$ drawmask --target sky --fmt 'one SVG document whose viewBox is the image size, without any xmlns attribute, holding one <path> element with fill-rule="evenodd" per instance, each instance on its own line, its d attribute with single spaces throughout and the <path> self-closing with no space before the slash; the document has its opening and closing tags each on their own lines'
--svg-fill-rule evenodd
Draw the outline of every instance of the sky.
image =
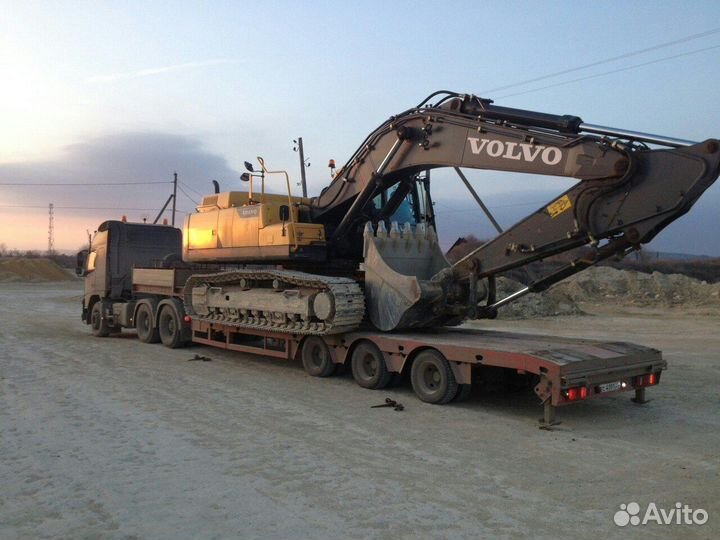
<svg viewBox="0 0 720 540">
<path fill-rule="evenodd" d="M 308 160 L 309 193 L 314 196 L 329 182 L 328 159 L 343 163 L 375 127 L 440 88 L 490 97 L 499 105 L 582 117 L 586 122 L 694 140 L 720 137 L 720 2 L 641 1 L 565 2 L 474 1 L 470 2 L 270 2 L 107 2 L 93 1 L 23 2 L 0 0 L 0 244 L 19 249 L 47 249 L 48 203 L 55 205 L 55 247 L 75 251 L 101 221 L 126 215 L 130 220 L 153 219 L 168 197 L 174 171 L 180 176 L 179 211 L 188 213 L 215 178 L 225 190 L 243 188 L 238 179 L 245 161 L 262 155 L 270 168 L 289 170 L 295 181 L 299 175 L 298 153 L 293 152 L 293 140 L 302 135 Z M 466 171 L 469 178 L 506 227 L 571 186 L 573 180 L 509 175 L 487 171 Z M 650 247 L 664 251 L 720 255 L 720 181 L 710 189 L 691 211 L 661 234 Z M 466 233 L 486 238 L 492 231 L 453 173 L 436 173 L 432 186 L 441 237 L 445 244 Z M 142 184 L 90 187 L 97 182 Z M 551 77 L 546 76 L 595 63 L 590 67 Z M 28 184 L 78 183 L 74 187 Z"/>
</svg>

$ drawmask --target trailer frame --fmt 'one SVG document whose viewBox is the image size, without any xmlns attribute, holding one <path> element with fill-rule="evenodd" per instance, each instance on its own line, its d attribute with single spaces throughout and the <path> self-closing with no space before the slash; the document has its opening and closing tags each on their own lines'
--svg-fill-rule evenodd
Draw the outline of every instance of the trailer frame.
<svg viewBox="0 0 720 540">
<path fill-rule="evenodd" d="M 481 366 L 506 369 L 518 374 L 533 376 L 536 383 L 533 388 L 543 407 L 542 427 L 549 428 L 556 424 L 556 408 L 587 400 L 634 390 L 634 403 L 646 403 L 646 387 L 658 384 L 667 364 L 659 350 L 626 342 L 590 340 L 508 332 L 466 327 L 393 333 L 364 328 L 347 333 L 319 336 L 326 347 L 333 365 L 351 364 L 355 349 L 363 342 L 369 342 L 380 351 L 386 371 L 392 374 L 405 374 L 417 356 L 424 351 L 436 351 L 447 361 L 454 383 L 460 386 L 473 384 L 473 370 Z M 182 301 L 184 285 L 193 270 L 185 268 L 133 268 L 132 298 L 110 303 L 105 315 L 111 327 L 135 328 L 135 315 L 139 306 L 145 303 L 152 311 L 152 324 L 159 325 L 161 309 L 170 305 L 182 336 L 166 345 L 173 347 L 191 343 L 290 361 L 298 360 L 309 336 L 280 331 L 270 328 L 248 329 L 221 322 L 190 318 L 185 312 Z"/>
</svg>

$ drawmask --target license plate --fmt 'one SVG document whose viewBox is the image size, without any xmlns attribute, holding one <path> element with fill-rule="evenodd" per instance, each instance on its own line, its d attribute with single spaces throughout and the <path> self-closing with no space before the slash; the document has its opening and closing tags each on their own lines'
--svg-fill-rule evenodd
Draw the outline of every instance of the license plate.
<svg viewBox="0 0 720 540">
<path fill-rule="evenodd" d="M 610 382 L 612 383 L 608 383 L 599 385 L 599 392 L 602 393 L 615 391 L 620 389 L 621 387 L 621 383 L 619 382 Z"/>
</svg>

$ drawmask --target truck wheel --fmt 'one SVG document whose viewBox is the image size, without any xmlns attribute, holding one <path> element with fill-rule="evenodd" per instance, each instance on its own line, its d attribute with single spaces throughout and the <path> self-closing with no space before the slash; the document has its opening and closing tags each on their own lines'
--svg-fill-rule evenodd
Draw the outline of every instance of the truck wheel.
<svg viewBox="0 0 720 540">
<path fill-rule="evenodd" d="M 161 308 L 158 323 L 158 327 L 160 339 L 163 345 L 172 349 L 182 347 L 185 345 L 182 334 L 181 322 L 174 309 L 170 305 L 166 305 Z"/>
<path fill-rule="evenodd" d="M 141 304 L 138 308 L 135 318 L 135 323 L 139 340 L 145 343 L 157 343 L 160 339 L 158 328 L 153 323 L 152 308 L 147 304 Z"/>
<path fill-rule="evenodd" d="M 92 335 L 96 337 L 107 337 L 110 333 L 110 328 L 107 321 L 103 316 L 102 304 L 99 300 L 93 306 L 90 319 Z"/>
<path fill-rule="evenodd" d="M 450 402 L 456 395 L 458 391 L 458 384 L 448 360 L 438 350 L 426 350 L 417 355 L 413 363 L 411 373 L 411 382 L 416 395 L 423 401 L 436 404 L 444 404 Z"/>
<path fill-rule="evenodd" d="M 303 366 L 305 370 L 309 375 L 317 377 L 326 377 L 332 375 L 336 369 L 336 365 L 332 360 L 332 356 L 328 346 L 322 338 L 317 336 L 312 336 L 305 339 L 303 343 L 301 354 Z"/>
<path fill-rule="evenodd" d="M 372 389 L 381 389 L 386 387 L 391 381 L 392 375 L 388 370 L 383 356 L 379 348 L 373 343 L 369 341 L 363 341 L 355 347 L 351 360 L 352 373 L 355 380 L 361 387 Z"/>
</svg>

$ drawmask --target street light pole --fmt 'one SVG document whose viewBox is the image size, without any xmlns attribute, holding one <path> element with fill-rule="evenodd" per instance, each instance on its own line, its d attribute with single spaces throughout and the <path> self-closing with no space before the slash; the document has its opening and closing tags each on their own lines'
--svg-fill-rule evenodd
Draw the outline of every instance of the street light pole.
<svg viewBox="0 0 720 540">
<path fill-rule="evenodd" d="M 173 179 L 173 184 L 172 207 L 172 226 L 175 227 L 176 204 L 176 199 L 177 187 L 178 175 L 175 171 Z"/>
<path fill-rule="evenodd" d="M 304 155 L 303 142 L 302 137 L 299 137 L 297 141 L 298 142 L 298 146 L 301 168 L 301 177 L 302 195 L 305 199 L 307 196 L 306 176 L 305 167 L 305 160 Z"/>
</svg>

